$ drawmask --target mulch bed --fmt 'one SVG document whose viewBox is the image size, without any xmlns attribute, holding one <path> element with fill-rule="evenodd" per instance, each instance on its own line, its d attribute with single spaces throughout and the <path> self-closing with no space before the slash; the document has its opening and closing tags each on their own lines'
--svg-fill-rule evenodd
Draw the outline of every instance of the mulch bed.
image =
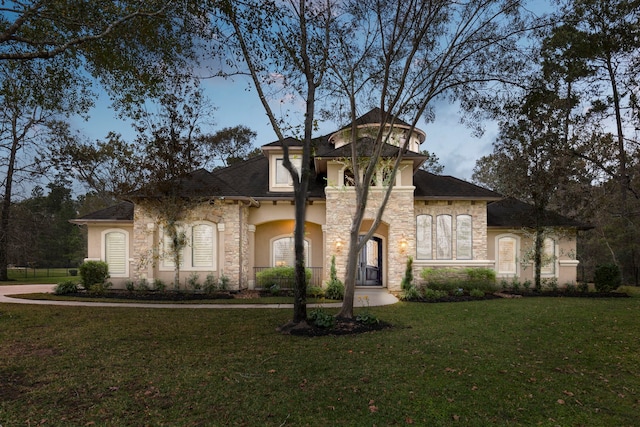
<svg viewBox="0 0 640 427">
<path fill-rule="evenodd" d="M 65 294 L 65 296 L 93 298 L 116 299 L 122 299 L 136 301 L 175 301 L 175 302 L 220 299 L 234 299 L 234 295 L 229 292 L 202 293 L 171 291 L 137 291 L 115 290 L 109 290 L 105 292 L 98 294 L 82 291 Z"/>
<path fill-rule="evenodd" d="M 310 323 L 306 323 L 295 325 L 289 324 L 285 325 L 278 329 L 281 333 L 298 336 L 308 337 L 331 336 L 359 334 L 387 329 L 393 326 L 389 323 L 380 320 L 375 323 L 368 323 L 362 322 L 356 319 L 336 318 L 335 324 L 331 327 L 320 327 Z"/>
</svg>

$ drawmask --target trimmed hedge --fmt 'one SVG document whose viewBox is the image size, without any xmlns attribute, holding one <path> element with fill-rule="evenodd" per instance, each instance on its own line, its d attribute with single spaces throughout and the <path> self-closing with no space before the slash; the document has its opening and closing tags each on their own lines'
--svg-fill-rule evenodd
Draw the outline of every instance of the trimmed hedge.
<svg viewBox="0 0 640 427">
<path fill-rule="evenodd" d="M 424 268 L 421 272 L 421 276 L 428 288 L 441 291 L 452 292 L 460 288 L 468 290 L 474 289 L 478 289 L 486 293 L 496 292 L 497 288 L 496 279 L 496 274 L 494 270 L 487 268 L 466 268 L 462 269 L 450 268 Z"/>
<path fill-rule="evenodd" d="M 295 284 L 295 267 L 283 266 L 281 267 L 275 267 L 264 270 L 256 274 L 256 286 L 268 289 L 275 285 L 281 288 L 293 288 Z M 310 269 L 306 269 L 306 277 L 307 283 L 309 283 L 313 274 Z"/>
</svg>

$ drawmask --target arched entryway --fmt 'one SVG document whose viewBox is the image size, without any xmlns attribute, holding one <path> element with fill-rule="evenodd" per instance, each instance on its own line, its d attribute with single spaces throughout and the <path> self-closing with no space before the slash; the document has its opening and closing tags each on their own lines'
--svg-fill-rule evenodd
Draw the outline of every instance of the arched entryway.
<svg viewBox="0 0 640 427">
<path fill-rule="evenodd" d="M 383 253 L 382 238 L 374 236 L 367 241 L 359 255 L 359 263 L 356 280 L 356 286 L 382 286 L 383 260 Z"/>
</svg>

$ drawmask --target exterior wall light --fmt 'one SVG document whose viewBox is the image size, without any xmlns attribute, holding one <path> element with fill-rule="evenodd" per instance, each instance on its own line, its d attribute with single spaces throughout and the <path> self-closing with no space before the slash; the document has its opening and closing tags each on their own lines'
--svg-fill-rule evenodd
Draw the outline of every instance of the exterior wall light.
<svg viewBox="0 0 640 427">
<path fill-rule="evenodd" d="M 408 243 L 407 241 L 404 237 L 399 240 L 399 245 L 400 253 L 405 253 L 407 249 L 408 245 Z"/>
</svg>

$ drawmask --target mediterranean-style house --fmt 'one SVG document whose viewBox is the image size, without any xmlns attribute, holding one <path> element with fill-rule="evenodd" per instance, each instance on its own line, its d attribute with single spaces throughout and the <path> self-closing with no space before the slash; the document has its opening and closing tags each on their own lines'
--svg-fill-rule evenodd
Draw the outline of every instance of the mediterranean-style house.
<svg viewBox="0 0 640 427">
<path fill-rule="evenodd" d="M 425 267 L 467 268 L 478 267 L 495 269 L 498 277 L 532 280 L 534 270 L 531 258 L 533 217 L 529 205 L 450 176 L 439 176 L 420 169 L 426 158 L 419 152 L 426 135 L 402 121 L 396 119 L 383 155 L 393 156 L 408 137 L 409 151 L 405 153 L 380 225 L 361 253 L 357 286 L 385 287 L 391 292 L 398 292 L 408 257 L 413 257 L 416 276 Z M 180 196 L 193 201 L 181 215 L 180 226 L 186 237 L 186 246 L 182 249 L 181 282 L 196 273 L 202 281 L 208 275 L 228 278 L 231 289 L 254 288 L 256 273 L 265 268 L 293 264 L 294 197 L 291 176 L 283 166 L 283 145 L 278 141 L 262 146 L 262 155 L 215 171 L 197 170 L 179 180 Z M 311 284 L 320 285 L 328 279 L 332 259 L 334 255 L 339 278 L 344 275 L 351 215 L 354 208 L 354 192 L 347 159 L 350 155 L 349 127 L 313 140 L 312 174 L 307 200 L 305 246 L 306 264 L 313 271 Z M 88 259 L 107 261 L 114 287 L 124 287 L 125 282 L 143 279 L 171 282 L 174 277 L 173 258 L 164 253 L 167 243 L 163 223 L 141 196 L 133 194 L 117 205 L 80 217 L 73 222 L 87 227 Z M 554 231 L 545 238 L 545 264 L 542 268 L 543 277 L 556 279 L 560 285 L 575 282 L 578 262 L 575 258 L 577 231 L 585 227 L 563 216 L 547 212 L 544 225 Z M 363 232 L 372 224 L 375 210 L 386 188 L 381 171 L 372 183 Z M 374 109 L 357 120 L 356 124 L 365 134 L 368 127 L 379 127 L 382 111 Z M 300 140 L 286 139 L 293 163 L 299 165 L 302 146 Z M 358 144 L 366 144 L 368 139 L 362 138 Z"/>
</svg>

